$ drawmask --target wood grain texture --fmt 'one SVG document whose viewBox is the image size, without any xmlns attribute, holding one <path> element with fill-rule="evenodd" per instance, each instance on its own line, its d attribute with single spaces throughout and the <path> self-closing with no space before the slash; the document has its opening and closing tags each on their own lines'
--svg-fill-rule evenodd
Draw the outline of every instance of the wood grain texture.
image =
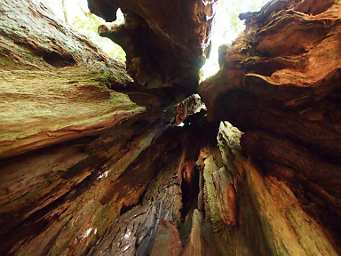
<svg viewBox="0 0 341 256">
<path fill-rule="evenodd" d="M 122 27 L 100 28 L 100 33 L 118 41 L 127 51 L 127 66 L 109 58 L 84 38 L 56 20 L 49 10 L 37 1 L 3 0 L 0 8 L 0 255 L 165 255 L 169 256 L 226 255 L 244 256 L 265 255 L 340 255 L 341 136 L 340 43 L 340 1 L 272 0 L 258 12 L 241 14 L 247 28 L 220 59 L 222 67 L 218 74 L 201 84 L 199 91 L 207 105 L 207 113 L 198 96 L 186 97 L 196 92 L 198 71 L 209 42 L 209 33 L 216 1 L 133 1 L 107 0 L 89 1 L 91 10 L 109 20 L 114 19 L 117 8 L 122 8 L 127 21 Z"/>
</svg>

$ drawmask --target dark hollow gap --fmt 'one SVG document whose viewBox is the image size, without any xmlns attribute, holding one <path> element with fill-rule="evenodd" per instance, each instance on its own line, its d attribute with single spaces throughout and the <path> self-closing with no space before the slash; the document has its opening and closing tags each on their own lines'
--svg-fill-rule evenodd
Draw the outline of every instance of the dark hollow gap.
<svg viewBox="0 0 341 256">
<path fill-rule="evenodd" d="M 199 182 L 200 177 L 198 168 L 195 166 L 193 171 L 193 175 L 191 181 L 189 182 L 183 180 L 181 184 L 182 198 L 182 203 L 183 205 L 181 209 L 181 215 L 183 219 L 185 218 L 190 211 L 195 209 L 197 206 L 198 196 L 200 191 Z"/>
<path fill-rule="evenodd" d="M 55 67 L 59 68 L 68 66 L 72 66 L 76 64 L 76 62 L 74 58 L 70 55 L 69 54 L 63 55 L 60 54 L 55 52 L 47 52 L 49 53 L 45 53 L 42 57 L 47 63 Z"/>
</svg>

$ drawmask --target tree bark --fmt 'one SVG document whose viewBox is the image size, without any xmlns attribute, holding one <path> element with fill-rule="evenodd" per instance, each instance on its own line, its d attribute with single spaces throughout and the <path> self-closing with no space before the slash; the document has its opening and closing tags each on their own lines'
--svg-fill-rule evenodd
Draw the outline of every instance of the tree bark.
<svg viewBox="0 0 341 256">
<path fill-rule="evenodd" d="M 340 199 L 341 178 L 339 174 L 341 169 L 340 135 L 340 95 L 341 39 L 340 35 L 341 1 L 271 1 L 258 12 L 239 15 L 246 22 L 246 30 L 232 45 L 222 58 L 223 66 L 219 73 L 201 84 L 199 91 L 208 109 L 209 119 L 214 120 L 228 120 L 244 132 L 241 143 L 243 151 L 250 158 L 260 171 L 265 186 L 276 202 L 290 200 L 294 205 L 299 204 L 302 210 L 288 210 L 286 224 L 293 227 L 277 229 L 282 221 L 279 215 L 270 213 L 273 203 L 264 204 L 264 209 L 258 208 L 254 210 L 262 215 L 261 224 L 266 238 L 273 235 L 273 241 L 267 242 L 271 253 L 260 252 L 259 254 L 294 255 L 332 255 L 340 253 Z M 311 241 L 299 239 L 301 222 L 308 218 L 315 220 L 318 226 L 312 227 L 317 233 L 315 238 L 316 246 L 307 246 Z M 252 189 L 251 195 L 259 208 L 267 199 L 265 190 L 261 190 L 262 184 L 258 184 L 259 193 Z M 292 245 L 284 245 L 286 241 L 295 236 L 301 243 L 302 248 L 297 247 L 292 239 Z M 333 252 L 324 239 L 330 240 L 336 251 Z M 251 188 L 256 180 L 250 177 L 247 178 Z M 313 233 L 306 227 L 304 232 L 306 237 Z M 274 199 L 283 194 L 283 199 Z M 282 187 L 282 181 L 289 187 Z M 275 241 L 279 236 L 282 241 Z M 247 175 L 255 173 L 250 170 Z M 265 217 L 266 213 L 272 216 Z"/>
<path fill-rule="evenodd" d="M 92 11 L 107 19 L 113 19 L 116 8 L 123 8 L 128 22 L 122 27 L 100 30 L 108 37 L 119 40 L 128 54 L 127 66 L 109 58 L 85 38 L 56 21 L 50 11 L 36 1 L 3 0 L 0 9 L 0 255 L 170 255 L 340 255 L 340 134 L 339 128 L 340 98 L 340 1 L 272 1 L 259 12 L 241 15 L 247 24 L 246 30 L 225 55 L 222 70 L 215 76 L 202 84 L 199 91 L 207 106 L 207 115 L 198 96 L 185 97 L 196 92 L 200 62 L 207 45 L 215 1 L 89 1 Z M 229 123 L 220 120 L 228 120 L 238 127 L 243 133 Z"/>
<path fill-rule="evenodd" d="M 198 85 L 198 76 L 199 70 L 204 63 L 204 59 L 209 48 L 210 30 L 215 11 L 215 5 L 218 0 L 206 1 L 185 1 L 177 0 L 173 1 L 161 0 L 148 1 L 144 0 L 133 1 L 129 0 L 113 0 L 108 1 L 88 0 L 89 7 L 92 12 L 108 21 L 116 20 L 116 9 L 121 8 L 126 17 L 126 23 L 118 27 L 107 28 L 101 27 L 99 31 L 104 36 L 111 38 L 125 49 L 127 56 L 127 69 L 136 82 L 147 88 L 164 87 L 169 87 L 179 95 L 183 94 L 187 96 L 191 95 Z"/>
<path fill-rule="evenodd" d="M 144 255 L 150 252 L 158 253 L 156 248 L 165 246 L 163 241 L 155 238 L 157 233 L 167 232 L 177 241 L 177 248 L 172 243 L 168 245 L 170 252 L 182 250 L 182 243 L 179 237 L 176 224 L 181 218 L 182 200 L 181 196 L 182 166 L 188 157 L 195 159 L 195 149 L 188 150 L 186 144 L 199 145 L 187 132 L 174 128 L 165 133 L 168 126 L 183 122 L 188 115 L 198 111 L 202 105 L 196 96 L 178 104 L 167 91 L 146 90 L 130 78 L 122 64 L 110 59 L 86 39 L 56 21 L 50 11 L 42 5 L 32 1 L 23 2 L 7 0 L 0 7 L 0 35 L 0 71 L 1 75 L 0 92 L 1 103 L 0 148 L 1 167 L 0 184 L 0 216 L 1 254 L 22 255 L 68 255 L 101 254 L 107 251 L 114 254 L 135 254 Z"/>
</svg>

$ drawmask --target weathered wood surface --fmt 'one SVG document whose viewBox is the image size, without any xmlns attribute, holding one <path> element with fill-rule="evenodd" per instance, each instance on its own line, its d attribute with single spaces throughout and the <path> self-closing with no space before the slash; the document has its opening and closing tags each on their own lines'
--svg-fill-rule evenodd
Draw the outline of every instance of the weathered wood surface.
<svg viewBox="0 0 341 256">
<path fill-rule="evenodd" d="M 1 80 L 0 87 L 0 106 L 2 110 L 0 114 L 0 157 L 6 157 L 56 143 L 94 134 L 120 123 L 141 113 L 145 112 L 146 108 L 135 103 L 125 94 L 108 89 L 101 81 L 103 73 L 90 72 L 87 69 L 76 67 L 47 71 L 38 71 L 18 70 L 0 71 Z"/>
<path fill-rule="evenodd" d="M 265 6 L 260 12 L 246 15 L 247 30 L 233 44 L 224 56 L 224 66 L 218 74 L 201 85 L 201 94 L 211 112 L 213 118 L 228 118 L 229 109 L 219 108 L 219 100 L 236 91 L 253 97 L 263 103 L 268 103 L 274 106 L 298 112 L 306 113 L 307 119 L 324 121 L 323 116 L 324 112 L 314 114 L 324 100 L 330 102 L 330 107 L 334 106 L 332 100 L 328 101 L 330 96 L 337 97 L 339 89 L 340 69 L 341 64 L 340 59 L 341 50 L 340 41 L 340 1 L 326 1 L 326 5 L 321 5 L 315 1 L 272 1 L 270 5 Z M 336 126 L 338 118 L 333 118 Z M 282 6 L 285 2 L 287 6 Z"/>
<path fill-rule="evenodd" d="M 145 111 L 145 107 L 137 105 L 126 95 L 108 89 L 105 85 L 128 85 L 132 80 L 127 74 L 123 65 L 108 58 L 84 38 L 54 20 L 54 16 L 41 5 L 34 4 L 30 1 L 5 1 L 1 4 L 0 53 L 0 109 L 0 157 L 7 157 L 55 143 L 93 134 L 123 121 Z"/>
<path fill-rule="evenodd" d="M 152 143 L 163 132 L 168 116 L 161 117 L 156 108 L 153 113 L 143 114 L 158 100 L 158 96 L 154 96 L 140 90 L 124 92 L 125 88 L 133 88 L 132 80 L 127 74 L 122 64 L 110 59 L 87 40 L 55 20 L 53 15 L 42 5 L 32 1 L 4 1 L 0 7 L 1 16 L 0 41 L 0 104 L 1 108 L 0 139 L 0 156 L 1 160 L 0 191 L 1 254 L 28 254 L 32 255 L 61 254 L 81 255 L 86 253 L 123 209 L 137 203 L 150 181 L 158 171 L 157 165 L 147 168 L 154 163 L 148 156 L 145 160 L 151 164 L 143 166 L 147 171 L 138 170 L 142 176 L 133 180 L 135 187 L 129 180 L 130 175 L 122 176 L 128 168 Z M 136 164 L 131 170 L 137 169 L 141 166 Z M 128 194 L 122 190 L 123 186 L 127 189 Z M 117 87 L 121 92 L 112 90 Z M 154 157 L 158 158 L 159 154 L 154 153 Z"/>
<path fill-rule="evenodd" d="M 207 42 L 214 2 L 191 1 L 185 2 L 154 1 L 152 6 L 145 1 L 92 1 L 92 10 L 111 20 L 117 7 L 123 8 L 127 19 L 123 32 L 121 39 L 128 47 L 128 72 L 135 78 L 134 83 L 122 65 L 108 58 L 84 38 L 56 21 L 45 7 L 32 1 L 3 0 L 0 6 L 0 215 L 0 255 L 243 255 L 340 255 L 340 249 L 340 98 L 340 1 L 271 1 L 259 13 L 242 15 L 247 24 L 247 29 L 226 54 L 223 67 L 219 74 L 202 85 L 200 92 L 207 104 L 210 123 L 206 119 L 205 110 L 192 116 L 201 107 L 200 101 L 193 98 L 182 101 L 186 95 L 195 92 L 200 58 Z M 146 46 L 149 51 L 154 49 L 162 57 L 154 62 L 147 53 L 140 50 Z M 128 36 L 146 31 L 147 43 Z M 228 119 L 245 133 L 240 132 L 227 122 L 221 123 L 217 139 L 219 121 Z M 170 64 L 161 68 L 159 63 Z M 180 124 L 184 127 L 171 127 Z"/>
<path fill-rule="evenodd" d="M 284 180 L 279 178 L 271 172 L 264 173 L 241 154 L 239 150 L 239 139 L 240 135 L 230 124 L 226 124 L 221 127 L 219 138 L 219 150 L 211 148 L 205 160 L 204 181 L 205 205 L 205 211 L 211 239 L 211 243 L 216 245 L 217 250 L 223 255 L 338 255 L 337 245 L 321 222 L 308 213 L 293 190 Z"/>
<path fill-rule="evenodd" d="M 303 208 L 290 214 L 294 216 L 288 223 L 290 230 L 296 229 L 299 221 L 305 219 L 313 219 L 321 227 L 306 227 L 305 232 L 311 229 L 318 231 L 315 242 L 319 243 L 319 237 L 326 233 L 330 243 L 340 253 L 336 245 L 340 244 L 340 227 L 341 151 L 340 115 L 341 43 L 341 1 L 305 1 L 271 1 L 258 12 L 239 15 L 246 23 L 246 30 L 228 49 L 223 58 L 223 66 L 219 73 L 200 85 L 200 94 L 207 106 L 210 120 L 227 120 L 243 131 L 242 144 L 243 151 L 256 164 L 262 175 L 275 176 L 280 182 L 272 178 L 264 181 L 271 189 L 277 186 L 279 195 L 285 194 L 288 199 Z M 274 240 L 269 242 L 270 249 L 281 255 L 334 255 L 326 242 L 317 247 L 312 246 L 304 247 L 311 242 L 303 239 L 300 250 L 293 241 L 291 246 Z M 272 215 L 274 222 L 272 230 L 282 225 L 279 216 Z M 267 192 L 261 191 L 252 201 L 263 200 Z M 271 211 L 270 203 L 264 206 L 264 212 Z M 272 233 L 273 239 L 285 234 Z M 271 192 L 273 199 L 277 198 L 276 192 Z M 258 193 L 254 191 L 249 194 L 253 197 Z M 297 199 L 291 200 L 293 193 Z M 281 182 L 285 183 L 287 187 L 282 187 Z M 295 230 L 299 237 L 301 231 Z M 283 236 L 283 241 L 290 239 Z M 260 208 L 255 212 L 263 212 Z M 291 192 L 285 192 L 289 187 Z M 317 248 L 325 251 L 318 252 Z"/>
<path fill-rule="evenodd" d="M 215 14 L 215 8 L 216 0 L 210 1 L 185 1 L 177 0 L 173 1 L 161 0 L 146 1 L 146 0 L 133 1 L 129 0 L 88 0 L 89 6 L 91 11 L 107 20 L 114 20 L 116 17 L 116 10 L 120 7 L 126 16 L 126 23 L 118 27 L 109 28 L 101 27 L 99 33 L 110 38 L 121 45 L 127 54 L 127 67 L 129 74 L 133 77 L 135 81 L 147 88 L 170 87 L 179 95 L 183 94 L 188 95 L 192 94 L 197 87 L 198 83 L 198 73 L 200 68 L 204 62 L 204 57 L 209 47 L 211 23 Z"/>
<path fill-rule="evenodd" d="M 7 0 L 1 5 L 0 70 L 1 75 L 0 90 L 1 121 L 0 126 L 0 237 L 0 251 L 2 255 L 76 255 L 110 253 L 117 255 L 157 253 L 165 248 L 175 255 L 183 249 L 176 223 L 181 221 L 182 195 L 182 170 L 187 158 L 194 159 L 196 154 L 193 146 L 201 142 L 192 142 L 194 137 L 178 129 L 162 134 L 168 125 L 179 124 L 201 107 L 201 103 L 195 97 L 173 106 L 167 106 L 175 99 L 165 91 L 145 91 L 131 80 L 123 65 L 110 59 L 84 38 L 56 21 L 53 16 L 44 6 L 32 1 L 19 2 Z M 177 242 L 176 246 L 160 235 L 165 233 Z M 127 238 L 127 231 L 132 235 Z M 192 146 L 189 151 L 187 144 Z"/>
</svg>

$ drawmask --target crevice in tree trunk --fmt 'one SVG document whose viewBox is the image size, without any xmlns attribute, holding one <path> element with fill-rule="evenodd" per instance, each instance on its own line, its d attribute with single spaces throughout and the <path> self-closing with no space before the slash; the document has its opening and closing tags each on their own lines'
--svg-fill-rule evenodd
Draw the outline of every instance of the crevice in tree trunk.
<svg viewBox="0 0 341 256">
<path fill-rule="evenodd" d="M 240 14 L 247 27 L 231 46 L 221 48 L 219 59 L 221 69 L 216 75 L 199 84 L 199 71 L 209 50 L 210 34 L 216 1 L 88 0 L 90 10 L 108 21 L 115 20 L 117 8 L 122 8 L 126 21 L 124 25 L 99 28 L 99 34 L 118 42 L 128 54 L 126 66 L 110 58 L 84 37 L 58 21 L 49 10 L 37 1 L 4 0 L 0 7 L 0 255 L 164 255 L 171 256 L 230 255 L 241 256 L 266 255 L 339 255 L 341 240 L 341 173 L 341 92 L 340 88 L 341 68 L 341 1 L 272 0 L 258 12 Z"/>
</svg>

